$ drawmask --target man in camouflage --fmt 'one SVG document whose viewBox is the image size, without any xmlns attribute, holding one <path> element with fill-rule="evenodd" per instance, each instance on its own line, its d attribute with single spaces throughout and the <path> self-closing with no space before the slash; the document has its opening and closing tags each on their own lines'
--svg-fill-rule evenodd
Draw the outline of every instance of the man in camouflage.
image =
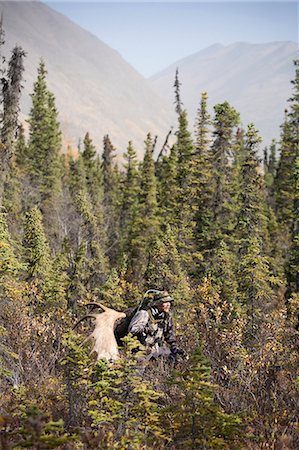
<svg viewBox="0 0 299 450">
<path fill-rule="evenodd" d="M 174 360 L 175 360 L 178 354 L 183 355 L 184 352 L 178 348 L 177 343 L 173 320 L 170 313 L 170 307 L 174 300 L 167 291 L 157 291 L 153 298 L 153 300 L 148 303 L 143 304 L 135 314 L 130 322 L 128 331 L 138 337 L 139 341 L 148 349 L 148 355 L 147 359 L 155 359 L 161 356 L 169 357 Z"/>
</svg>

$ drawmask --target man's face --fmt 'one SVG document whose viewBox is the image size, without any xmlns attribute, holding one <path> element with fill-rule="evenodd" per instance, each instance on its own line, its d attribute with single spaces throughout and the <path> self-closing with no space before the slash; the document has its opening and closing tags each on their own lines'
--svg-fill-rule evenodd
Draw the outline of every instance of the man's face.
<svg viewBox="0 0 299 450">
<path fill-rule="evenodd" d="M 165 302 L 163 303 L 157 304 L 156 306 L 159 312 L 169 312 L 171 304 L 170 302 Z"/>
</svg>

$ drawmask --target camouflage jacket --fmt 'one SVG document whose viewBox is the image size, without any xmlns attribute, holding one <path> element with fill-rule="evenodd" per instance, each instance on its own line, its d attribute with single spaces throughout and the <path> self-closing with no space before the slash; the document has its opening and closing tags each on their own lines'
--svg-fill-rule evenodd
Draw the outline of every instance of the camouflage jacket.
<svg viewBox="0 0 299 450">
<path fill-rule="evenodd" d="M 177 347 L 176 335 L 172 318 L 169 313 L 161 312 L 160 314 L 156 307 L 151 307 L 144 310 L 139 310 L 133 317 L 130 323 L 128 331 L 137 336 L 141 343 L 149 347 L 162 346 L 166 342 L 172 350 Z"/>
</svg>

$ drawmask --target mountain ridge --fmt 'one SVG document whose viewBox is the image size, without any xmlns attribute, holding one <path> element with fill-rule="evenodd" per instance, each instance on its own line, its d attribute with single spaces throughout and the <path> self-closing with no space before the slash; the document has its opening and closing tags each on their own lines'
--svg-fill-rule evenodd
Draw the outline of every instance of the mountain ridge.
<svg viewBox="0 0 299 450">
<path fill-rule="evenodd" d="M 209 97 L 209 110 L 213 115 L 212 106 L 227 100 L 240 112 L 243 125 L 253 122 L 260 131 L 265 144 L 269 144 L 272 138 L 278 139 L 284 111 L 291 93 L 291 80 L 294 76 L 293 60 L 297 55 L 298 45 L 291 41 L 256 44 L 241 42 L 225 45 L 217 43 L 173 63 L 147 80 L 123 59 L 120 53 L 63 15 L 41 2 L 0 2 L 0 9 L 3 13 L 7 52 L 18 42 L 27 53 L 25 64 L 25 81 L 21 104 L 23 123 L 28 115 L 31 104 L 30 94 L 37 75 L 37 69 L 41 56 L 45 61 L 48 74 L 47 80 L 49 88 L 54 94 L 65 141 L 64 148 L 68 144 L 75 148 L 88 130 L 99 153 L 102 151 L 102 139 L 108 133 L 120 156 L 126 151 L 128 141 L 132 140 L 139 157 L 143 154 L 145 137 L 148 132 L 158 136 L 157 147 L 161 147 L 170 128 L 178 122 L 173 108 L 174 100 L 173 86 L 175 70 L 178 66 L 181 85 L 181 96 L 187 110 L 191 129 L 199 103 L 201 92 L 206 91 Z"/>
<path fill-rule="evenodd" d="M 91 33 L 41 2 L 0 2 L 0 9 L 3 13 L 6 54 L 17 42 L 27 53 L 25 60 L 25 79 L 21 102 L 22 118 L 24 122 L 30 110 L 31 100 L 29 95 L 32 91 L 40 58 L 44 59 L 48 73 L 47 80 L 49 88 L 54 94 L 64 137 L 67 143 L 75 147 L 88 131 L 93 139 L 98 151 L 102 152 L 102 142 L 104 135 L 108 134 L 121 156 L 126 150 L 128 141 L 132 140 L 140 156 L 144 150 L 144 141 L 148 132 L 159 136 L 158 145 L 162 145 L 166 135 L 173 123 L 175 115 L 171 107 L 153 90 L 148 81 L 123 59 L 120 53 L 110 47 Z"/>
<path fill-rule="evenodd" d="M 172 94 L 168 88 L 171 79 L 174 79 L 175 68 L 178 68 L 181 85 L 181 94 L 182 100 L 189 114 L 190 122 L 194 122 L 199 100 L 199 92 L 207 92 L 209 97 L 209 109 L 212 114 L 212 106 L 227 100 L 240 112 L 243 125 L 253 122 L 260 131 L 265 145 L 269 144 L 273 138 L 279 139 L 280 129 L 287 100 L 291 95 L 291 81 L 294 77 L 293 59 L 296 59 L 298 47 L 297 43 L 290 41 L 278 41 L 269 43 L 253 44 L 246 42 L 238 42 L 228 45 L 216 44 L 182 59 L 174 63 L 151 77 L 150 80 L 154 88 L 169 102 Z"/>
</svg>

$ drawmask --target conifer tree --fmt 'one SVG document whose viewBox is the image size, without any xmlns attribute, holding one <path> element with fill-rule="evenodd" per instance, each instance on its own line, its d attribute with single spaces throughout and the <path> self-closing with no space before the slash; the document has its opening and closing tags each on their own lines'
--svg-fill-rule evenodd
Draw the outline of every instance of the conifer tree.
<svg viewBox="0 0 299 450">
<path fill-rule="evenodd" d="M 212 196 L 213 192 L 212 173 L 212 164 L 210 144 L 210 131 L 211 119 L 207 109 L 207 102 L 208 98 L 207 93 L 201 93 L 201 99 L 197 114 L 195 126 L 195 132 L 196 138 L 194 146 L 195 146 L 195 176 L 198 182 L 197 186 L 195 220 L 196 224 L 195 233 L 195 238 L 197 247 L 198 257 L 202 260 L 201 267 L 204 263 L 205 257 L 205 252 L 207 249 L 209 231 L 213 214 L 212 207 Z"/>
<path fill-rule="evenodd" d="M 102 200 L 103 195 L 102 182 L 101 170 L 99 158 L 97 156 L 95 147 L 89 133 L 86 133 L 83 142 L 82 160 L 85 170 L 85 182 L 87 190 L 90 196 L 92 202 L 95 208 L 98 209 Z"/>
<path fill-rule="evenodd" d="M 92 205 L 85 191 L 81 190 L 75 197 L 76 207 L 81 219 L 80 234 L 81 234 L 82 244 L 79 240 L 79 246 L 85 249 L 85 256 L 84 267 L 81 274 L 85 288 L 89 291 L 94 293 L 98 292 L 102 284 L 106 277 L 108 269 L 108 262 L 105 253 L 105 244 L 106 238 L 104 230 L 99 226 L 98 217 L 94 212 Z"/>
<path fill-rule="evenodd" d="M 185 192 L 188 193 L 189 183 L 187 182 L 194 181 L 191 179 L 192 175 L 192 171 L 193 167 L 192 162 L 192 158 L 194 154 L 194 149 L 191 134 L 188 129 L 188 122 L 187 113 L 184 109 L 181 113 L 178 119 L 179 121 L 179 125 L 177 135 L 177 140 L 178 164 L 178 179 L 179 185 L 183 193 Z"/>
<path fill-rule="evenodd" d="M 195 134 L 196 138 L 195 143 L 195 148 L 198 153 L 207 156 L 210 142 L 210 132 L 211 118 L 207 108 L 208 96 L 206 92 L 201 93 L 200 105 L 197 111 L 197 115 L 195 125 Z"/>
<path fill-rule="evenodd" d="M 294 60 L 295 70 L 295 77 L 292 81 L 293 87 L 293 96 L 289 99 L 290 105 L 290 111 L 288 115 L 288 127 L 285 133 L 284 140 L 286 149 L 283 156 L 283 147 L 281 151 L 281 156 L 279 168 L 283 167 L 282 160 L 284 155 L 289 165 L 285 164 L 286 168 L 284 173 L 277 173 L 277 179 L 278 188 L 282 182 L 278 177 L 284 176 L 284 182 L 289 181 L 289 186 L 282 189 L 277 189 L 280 194 L 280 198 L 286 202 L 278 210 L 279 217 L 284 217 L 280 211 L 284 211 L 283 206 L 285 209 L 285 213 L 290 215 L 285 218 L 286 223 L 290 225 L 292 234 L 291 255 L 289 259 L 287 273 L 288 277 L 289 291 L 294 291 L 298 292 L 299 283 L 298 260 L 298 238 L 299 234 L 298 227 L 298 212 L 299 208 L 298 191 L 298 169 L 299 147 L 299 60 Z"/>
<path fill-rule="evenodd" d="M 165 225 L 149 250 L 149 259 L 147 269 L 145 274 L 146 286 L 149 289 L 155 287 L 159 289 L 167 289 L 173 296 L 178 298 L 180 305 L 188 301 L 190 294 L 189 280 L 187 274 L 182 267 L 180 255 L 177 248 L 176 241 L 176 233 L 174 233 L 169 225 Z"/>
<path fill-rule="evenodd" d="M 126 338 L 125 356 L 115 367 L 109 367 L 105 361 L 98 362 L 94 370 L 94 383 L 88 412 L 92 419 L 93 425 L 103 429 L 104 440 L 109 436 L 109 429 L 113 430 L 114 439 L 121 443 L 122 447 L 137 450 L 141 448 L 164 448 L 166 433 L 161 427 L 162 409 L 158 402 L 164 395 L 153 387 L 151 382 L 138 372 L 137 359 L 133 359 L 131 353 L 133 349 L 138 350 L 138 343 L 134 340 Z M 106 446 L 107 449 L 112 446 L 112 442 Z"/>
<path fill-rule="evenodd" d="M 263 166 L 264 170 L 264 177 L 267 190 L 267 202 L 269 206 L 273 209 L 275 209 L 275 200 L 274 185 L 274 181 L 276 177 L 277 167 L 277 160 L 276 141 L 273 139 L 270 146 L 269 155 L 267 147 L 264 150 L 264 162 Z"/>
<path fill-rule="evenodd" d="M 177 146 L 173 145 L 170 150 L 169 155 L 163 155 L 162 159 L 159 163 L 159 168 L 157 176 L 157 189 L 159 209 L 161 217 L 165 223 L 167 223 L 174 228 L 177 224 L 177 210 L 178 188 L 177 178 L 178 164 Z"/>
<path fill-rule="evenodd" d="M 61 187 L 61 162 L 59 153 L 61 145 L 61 134 L 58 121 L 58 114 L 55 105 L 55 100 L 53 94 L 48 91 L 46 80 L 46 76 L 47 72 L 43 61 L 41 61 L 38 70 L 38 76 L 34 86 L 32 97 L 32 107 L 29 116 L 29 139 L 28 146 L 29 168 L 33 187 L 37 190 L 34 201 L 41 205 L 42 201 L 50 199 L 60 191 Z"/>
<path fill-rule="evenodd" d="M 122 186 L 122 190 L 120 214 L 121 240 L 121 251 L 129 254 L 131 246 L 131 241 L 135 232 L 134 228 L 138 215 L 138 210 L 139 200 L 138 200 L 140 181 L 140 177 L 136 152 L 131 141 L 129 141 L 127 151 L 124 155 L 125 162 L 124 166 L 125 170 L 125 174 Z"/>
<path fill-rule="evenodd" d="M 236 205 L 233 201 L 232 190 L 233 176 L 233 170 L 232 161 L 235 149 L 235 128 L 238 124 L 239 119 L 239 115 L 234 108 L 229 105 L 227 101 L 222 104 L 219 104 L 214 107 L 215 112 L 214 125 L 214 141 L 211 148 L 212 154 L 211 158 L 212 170 L 212 185 L 209 197 L 211 201 L 210 215 L 212 211 L 212 216 L 209 221 L 210 225 L 205 234 L 206 240 L 206 246 L 204 266 L 206 273 L 218 273 L 218 262 L 222 260 L 223 253 L 225 256 L 226 262 L 230 261 L 230 270 L 233 270 L 234 260 L 230 239 L 231 230 L 233 230 Z"/>
<path fill-rule="evenodd" d="M 2 87 L 1 98 L 3 106 L 1 132 L 0 155 L 0 205 L 2 200 L 2 193 L 5 180 L 11 165 L 11 159 L 13 155 L 13 147 L 18 121 L 20 95 L 21 95 L 23 73 L 24 69 L 23 62 L 25 54 L 21 47 L 17 46 L 13 49 L 9 64 L 7 73 L 7 77 L 2 74 L 1 83 Z M 2 22 L 0 26 L 1 30 L 0 32 L 3 38 Z M 2 39 L 0 46 L 4 43 Z"/>
<path fill-rule="evenodd" d="M 299 59 L 294 61 L 295 71 L 295 78 L 291 82 L 293 86 L 293 94 L 289 100 L 290 104 L 290 118 L 292 129 L 292 142 L 294 146 L 294 151 L 298 157 L 299 134 L 298 120 L 299 118 Z"/>
<path fill-rule="evenodd" d="M 235 415 L 231 415 L 227 414 L 214 402 L 213 393 L 216 387 L 211 381 L 211 371 L 208 362 L 202 353 L 201 348 L 196 348 L 188 365 L 181 370 L 175 370 L 172 377 L 172 381 L 173 385 L 179 387 L 173 394 L 173 402 L 170 409 L 170 413 L 167 418 L 172 424 L 171 428 L 174 432 L 173 438 L 176 448 L 197 449 L 197 448 L 208 449 L 218 449 L 225 448 L 227 444 L 231 441 L 231 448 L 234 447 L 233 441 L 237 433 L 241 420 Z"/>
<path fill-rule="evenodd" d="M 96 150 L 91 138 L 88 132 L 85 135 L 83 142 L 83 146 L 82 157 L 86 168 L 88 172 L 92 171 L 93 169 L 93 164 L 96 154 Z"/>
<path fill-rule="evenodd" d="M 26 316 L 26 307 L 23 303 L 22 298 L 26 285 L 22 280 L 26 271 L 26 266 L 22 261 L 22 251 L 19 245 L 13 240 L 8 228 L 7 219 L 7 214 L 0 212 L 0 307 L 1 311 L 0 324 L 0 380 L 2 390 L 6 384 L 3 380 L 13 379 L 18 361 L 16 351 L 19 347 L 16 343 L 16 334 L 19 335 L 18 320 L 21 316 L 21 321 L 24 325 L 24 316 Z"/>
<path fill-rule="evenodd" d="M 179 248 L 182 255 L 189 270 L 193 271 L 192 254 L 194 251 L 194 239 L 195 217 L 197 209 L 196 200 L 198 192 L 198 180 L 196 174 L 196 159 L 191 134 L 188 129 L 188 124 L 187 113 L 184 109 L 179 116 L 179 126 L 177 134 L 176 150 L 177 154 L 177 200 L 176 211 L 177 217 L 176 224 L 178 231 L 178 238 Z"/>
<path fill-rule="evenodd" d="M 295 60 L 295 77 L 292 81 L 293 87 L 293 96 L 289 99 L 290 105 L 290 111 L 285 111 L 285 119 L 282 128 L 280 151 L 280 159 L 277 170 L 277 175 L 275 180 L 276 200 L 276 208 L 278 218 L 282 225 L 286 225 L 290 232 L 292 230 L 294 218 L 293 209 L 295 194 L 294 175 L 295 161 L 299 154 L 299 133 L 298 129 L 299 115 L 299 60 Z"/>
<path fill-rule="evenodd" d="M 148 133 L 145 143 L 145 152 L 141 172 L 141 184 L 140 201 L 143 212 L 147 212 L 148 218 L 150 219 L 155 217 L 157 212 L 157 190 L 155 174 L 155 167 L 153 157 L 153 142 L 152 137 L 150 133 Z"/>
<path fill-rule="evenodd" d="M 277 217 L 280 223 L 287 226 L 287 230 L 291 229 L 293 221 L 294 182 L 293 175 L 295 157 L 296 157 L 292 141 L 292 129 L 290 119 L 287 113 L 285 117 L 282 127 L 280 147 L 280 155 L 275 182 L 275 201 Z"/>
<path fill-rule="evenodd" d="M 23 202 L 23 198 L 26 197 L 29 186 L 28 180 L 26 176 L 26 150 L 27 148 L 25 140 L 24 130 L 21 125 L 18 129 L 18 133 L 14 145 L 14 154 L 11 161 L 10 171 L 6 178 L 5 188 L 3 198 L 3 205 L 8 214 L 7 219 L 10 226 L 10 231 L 14 237 L 20 236 L 21 232 L 22 224 L 21 222 Z"/>
<path fill-rule="evenodd" d="M 287 271 L 288 290 L 287 294 L 289 298 L 292 293 L 299 293 L 299 157 L 295 160 L 294 182 L 295 186 L 294 209 L 294 228 L 292 234 L 292 240 L 289 259 L 287 262 Z"/>
<path fill-rule="evenodd" d="M 275 178 L 277 166 L 277 156 L 276 145 L 276 141 L 273 139 L 271 143 L 270 148 L 269 158 L 267 170 L 270 175 L 271 173 L 272 179 L 272 184 L 273 182 L 274 177 Z"/>
<path fill-rule="evenodd" d="M 214 107 L 215 112 L 214 125 L 214 141 L 212 146 L 213 160 L 213 172 L 215 185 L 213 202 L 214 218 L 217 223 L 217 228 L 219 225 L 219 232 L 223 233 L 228 226 L 230 218 L 229 206 L 231 198 L 230 195 L 231 169 L 229 163 L 232 153 L 234 131 L 239 122 L 239 115 L 235 109 L 230 106 L 228 102 L 224 102 L 223 104 L 219 104 Z"/>
<path fill-rule="evenodd" d="M 28 284 L 26 294 L 30 304 L 35 307 L 35 313 L 43 315 L 46 310 L 48 315 L 46 320 L 52 319 L 55 329 L 55 322 L 59 323 L 55 315 L 55 311 L 59 310 L 64 312 L 66 308 L 66 304 L 65 300 L 68 281 L 67 272 L 67 261 L 65 257 L 62 253 L 55 255 L 51 252 L 43 224 L 41 211 L 36 206 L 33 209 L 27 212 L 25 218 L 23 243 L 25 260 L 27 269 L 27 282 Z"/>
<path fill-rule="evenodd" d="M 17 257 L 17 249 L 15 243 L 13 242 L 9 232 L 6 220 L 6 214 L 2 213 L 0 215 L 0 282 L 3 287 L 6 277 L 17 276 L 25 269 L 25 265 L 20 262 L 20 258 Z M 0 290 L 0 297 L 2 293 Z"/>
<path fill-rule="evenodd" d="M 25 168 L 28 163 L 28 153 L 25 136 L 25 131 L 23 125 L 20 125 L 18 128 L 17 137 L 15 147 L 15 163 L 18 168 Z"/>
<path fill-rule="evenodd" d="M 33 209 L 26 213 L 24 231 L 24 246 L 26 250 L 25 257 L 28 269 L 27 270 L 30 277 L 36 277 L 43 280 L 49 273 L 51 265 L 51 258 L 49 246 L 42 222 L 42 215 L 40 211 L 36 206 Z"/>
<path fill-rule="evenodd" d="M 182 111 L 182 107 L 183 105 L 181 101 L 180 90 L 181 82 L 180 84 L 179 77 L 179 72 L 177 67 L 175 75 L 174 87 L 173 85 L 175 92 L 175 110 L 179 117 L 181 115 Z"/>
<path fill-rule="evenodd" d="M 74 210 L 71 211 L 72 215 L 72 223 L 69 230 L 68 240 L 65 244 L 65 253 L 69 261 L 69 267 L 68 271 L 69 281 L 69 285 L 67 295 L 68 306 L 75 311 L 77 307 L 78 300 L 84 296 L 98 293 L 108 273 L 108 262 L 105 254 L 107 239 L 104 223 L 103 205 L 100 201 L 102 198 L 102 190 L 100 174 L 100 168 L 98 159 L 94 159 L 95 154 L 93 145 L 89 135 L 85 140 L 83 154 L 79 153 L 78 160 L 71 159 L 69 163 L 69 174 L 67 182 L 69 187 Z"/>
<path fill-rule="evenodd" d="M 111 205 L 112 201 L 114 185 L 115 179 L 114 181 L 113 172 L 115 153 L 115 149 L 108 135 L 104 135 L 104 147 L 102 155 L 102 170 L 103 174 L 104 196 L 104 205 L 109 207 Z"/>
<path fill-rule="evenodd" d="M 276 300 L 276 296 L 272 286 L 279 285 L 279 280 L 274 277 L 270 269 L 269 259 L 265 256 L 262 250 L 260 240 L 255 236 L 250 236 L 246 243 L 246 251 L 242 255 L 239 266 L 239 301 L 244 306 L 248 319 L 246 340 L 245 345 L 259 340 L 259 333 L 261 329 L 261 324 L 265 321 L 267 316 L 265 313 L 271 311 Z"/>
<path fill-rule="evenodd" d="M 253 124 L 249 124 L 245 138 L 245 148 L 244 146 L 245 156 L 241 166 L 241 205 L 241 209 L 238 215 L 239 218 L 237 227 L 240 235 L 246 239 L 250 236 L 257 236 L 266 241 L 266 212 L 265 195 L 263 179 L 260 172 L 260 167 L 257 155 L 258 145 L 261 141 L 261 139 L 256 130 Z"/>
<path fill-rule="evenodd" d="M 117 165 L 114 161 L 115 157 L 115 149 L 108 135 L 104 136 L 104 148 L 102 156 L 102 164 L 101 164 L 103 180 L 103 195 L 104 217 L 105 223 L 107 230 L 108 242 L 107 246 L 108 248 L 107 253 L 112 263 L 114 263 L 117 257 L 119 242 L 120 228 L 119 219 L 119 215 L 121 191 L 120 183 L 121 175 L 118 169 Z"/>
<path fill-rule="evenodd" d="M 69 161 L 69 172 L 68 183 L 72 196 L 75 197 L 77 193 L 81 190 L 87 193 L 87 188 L 86 171 L 84 161 L 81 155 L 77 159 L 71 158 Z"/>
<path fill-rule="evenodd" d="M 145 143 L 145 152 L 142 164 L 140 178 L 141 182 L 140 187 L 139 202 L 138 213 L 136 217 L 136 221 L 133 227 L 133 236 L 131 242 L 130 260 L 132 265 L 132 270 L 135 278 L 140 284 L 147 265 L 149 247 L 158 233 L 159 229 L 158 207 L 157 200 L 157 184 L 155 174 L 155 166 L 153 158 L 153 141 L 150 132 L 147 136 Z"/>
<path fill-rule="evenodd" d="M 238 214 L 239 219 L 237 225 L 236 233 L 238 240 L 239 267 L 238 271 L 239 289 L 239 301 L 246 307 L 248 318 L 248 325 L 247 330 L 249 342 L 252 338 L 256 339 L 258 334 L 260 324 L 264 321 L 264 316 L 263 312 L 272 308 L 276 297 L 273 287 L 281 282 L 275 277 L 271 271 L 270 259 L 268 255 L 269 251 L 269 239 L 267 223 L 267 215 L 264 182 L 261 172 L 257 155 L 258 145 L 261 140 L 253 124 L 249 124 L 245 138 L 245 156 L 241 170 L 241 208 Z"/>
</svg>

